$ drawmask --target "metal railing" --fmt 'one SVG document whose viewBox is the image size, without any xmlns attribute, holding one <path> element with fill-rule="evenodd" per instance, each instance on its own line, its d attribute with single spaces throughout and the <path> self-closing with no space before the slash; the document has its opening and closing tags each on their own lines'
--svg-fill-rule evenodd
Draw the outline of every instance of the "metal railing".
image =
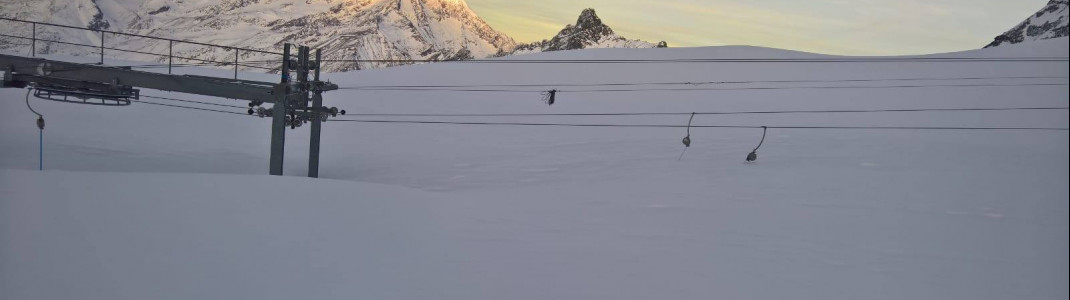
<svg viewBox="0 0 1070 300">
<path fill-rule="evenodd" d="M 234 70 L 234 80 L 238 79 L 239 67 L 261 69 L 269 71 L 274 71 L 280 69 L 279 67 L 267 67 L 249 64 L 243 64 L 240 59 L 242 52 L 279 56 L 280 65 L 283 53 L 247 48 L 220 45 L 184 40 L 156 37 L 101 29 L 23 20 L 4 17 L 0 17 L 0 20 L 26 24 L 30 24 L 32 34 L 28 37 L 0 33 L 0 37 L 30 40 L 31 56 L 36 56 L 38 42 L 93 48 L 98 49 L 100 57 L 99 64 L 104 65 L 105 50 L 162 57 L 166 58 L 167 62 L 168 74 L 172 74 L 174 66 L 187 66 L 182 64 L 175 64 L 175 59 L 198 62 L 200 64 L 214 64 L 218 66 L 225 66 L 232 65 Z M 52 27 L 90 31 L 100 34 L 100 45 L 92 45 L 38 38 L 38 27 Z M 168 42 L 168 53 L 166 54 L 110 47 L 105 44 L 105 34 L 117 36 L 135 37 Z M 230 62 L 218 61 L 207 59 L 179 56 L 174 55 L 174 48 L 176 44 L 186 44 L 225 49 L 234 52 L 234 60 Z M 255 62 L 264 62 L 262 59 Z"/>
</svg>

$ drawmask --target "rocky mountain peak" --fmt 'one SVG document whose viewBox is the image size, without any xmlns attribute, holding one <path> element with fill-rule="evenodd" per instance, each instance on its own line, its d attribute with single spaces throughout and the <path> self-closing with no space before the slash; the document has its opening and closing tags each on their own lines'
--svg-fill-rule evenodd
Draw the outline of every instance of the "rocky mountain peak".
<svg viewBox="0 0 1070 300">
<path fill-rule="evenodd" d="M 591 28 L 606 27 L 593 8 L 587 8 L 582 11 L 576 23 L 576 27 L 581 28 Z"/>
<path fill-rule="evenodd" d="M 1070 10 L 1068 10 L 1068 0 L 1050 0 L 1044 7 L 1021 23 L 1003 34 L 998 36 L 989 44 L 985 48 L 998 46 L 1006 44 L 1016 44 L 1024 42 L 1070 36 L 1070 27 L 1067 26 L 1070 21 Z"/>
<path fill-rule="evenodd" d="M 528 44 L 519 45 L 512 54 L 524 54 L 541 52 L 598 48 L 663 48 L 668 46 L 665 42 L 655 44 L 638 40 L 629 40 L 617 34 L 599 17 L 594 9 L 589 8 L 582 11 L 575 24 L 569 24 L 551 39 Z"/>
</svg>

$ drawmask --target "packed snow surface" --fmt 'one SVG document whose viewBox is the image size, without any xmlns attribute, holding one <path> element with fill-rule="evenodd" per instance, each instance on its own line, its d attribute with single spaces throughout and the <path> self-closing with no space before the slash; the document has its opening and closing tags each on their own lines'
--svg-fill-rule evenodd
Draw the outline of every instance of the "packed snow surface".
<svg viewBox="0 0 1070 300">
<path fill-rule="evenodd" d="M 288 132 L 286 177 L 267 177 L 270 120 L 142 104 L 116 108 L 30 100 L 45 115 L 44 172 L 36 171 L 38 132 L 20 89 L 0 89 L 0 252 L 0 299 L 892 299 L 1064 299 L 1068 297 L 1068 136 L 1067 131 L 770 130 L 755 164 L 742 163 L 761 137 L 761 129 L 691 129 L 692 147 L 679 162 L 684 128 L 578 128 L 346 123 L 325 123 L 321 180 L 305 179 L 308 127 Z M 326 102 L 354 113 L 522 113 L 661 112 L 986 107 L 1066 107 L 1068 102 L 1067 62 L 992 62 L 588 64 L 491 64 L 445 63 L 326 75 L 343 88 L 370 85 L 552 84 L 583 83 L 1045 76 L 1054 78 L 901 82 L 713 84 L 703 88 L 991 83 L 1005 86 L 560 93 L 554 106 L 542 104 L 539 93 L 368 91 L 345 89 L 326 93 Z M 968 126 L 1069 127 L 1067 110 L 1045 111 L 696 116 L 695 125 Z M 563 51 L 507 59 L 810 58 L 819 55 L 750 47 Z M 1067 57 L 1066 38 L 932 57 Z M 687 116 L 599 117 L 542 117 L 455 118 L 459 121 L 687 124 Z M 146 90 L 142 94 L 239 105 L 244 102 Z M 229 76 L 226 70 L 184 69 L 206 75 Z M 244 79 L 274 80 L 270 74 L 241 74 Z"/>
</svg>

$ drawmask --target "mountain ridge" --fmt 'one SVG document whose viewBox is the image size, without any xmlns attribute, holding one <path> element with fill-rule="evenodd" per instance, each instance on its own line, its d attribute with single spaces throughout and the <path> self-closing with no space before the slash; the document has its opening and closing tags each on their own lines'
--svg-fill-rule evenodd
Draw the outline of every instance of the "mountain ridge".
<svg viewBox="0 0 1070 300">
<path fill-rule="evenodd" d="M 1045 6 L 1025 20 L 1006 32 L 996 37 L 992 42 L 985 46 L 985 48 L 995 47 L 1006 44 L 1015 44 L 1032 41 L 1070 36 L 1068 9 L 1069 0 L 1050 0 Z"/>
<path fill-rule="evenodd" d="M 653 44 L 619 38 L 609 28 L 609 35 L 596 35 L 600 40 L 583 41 L 571 38 L 564 47 L 530 48 L 522 52 L 515 51 L 521 44 L 506 34 L 495 30 L 474 12 L 464 0 L 224 0 L 77 0 L 26 2 L 22 0 L 0 0 L 0 16 L 36 21 L 162 37 L 235 47 L 278 51 L 284 43 L 301 44 L 323 49 L 325 60 L 350 61 L 325 64 L 323 70 L 331 72 L 379 68 L 406 64 L 386 61 L 403 61 L 408 60 L 437 61 L 480 58 L 547 51 L 568 50 L 589 47 L 625 47 L 648 48 Z M 99 45 L 102 38 L 93 32 L 44 27 L 36 30 L 39 38 L 89 45 Z M 106 39 L 109 47 L 163 54 L 171 52 L 168 42 L 109 35 Z M 234 51 L 176 43 L 173 53 L 177 56 L 224 62 L 234 61 Z M 93 54 L 95 50 L 70 45 L 43 43 L 37 47 L 40 53 Z M 166 56 L 109 51 L 108 57 L 130 60 L 166 62 Z M 278 58 L 256 53 L 239 53 L 239 60 L 248 62 L 269 60 Z M 12 24 L 7 34 L 31 36 L 28 24 Z M 23 47 L 18 43 L 0 44 L 0 49 Z M 591 9 L 589 16 L 600 22 Z"/>
</svg>

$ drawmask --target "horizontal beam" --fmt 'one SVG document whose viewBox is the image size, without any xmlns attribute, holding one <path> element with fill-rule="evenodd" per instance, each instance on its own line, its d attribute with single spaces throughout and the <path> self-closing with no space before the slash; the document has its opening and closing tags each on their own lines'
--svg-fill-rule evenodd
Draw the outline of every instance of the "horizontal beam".
<svg viewBox="0 0 1070 300">
<path fill-rule="evenodd" d="M 124 68 L 57 61 L 0 54 L 0 68 L 18 74 L 37 75 L 34 77 L 40 77 L 105 84 L 111 84 L 115 83 L 134 87 L 200 95 L 272 103 L 276 101 L 273 93 L 274 83 L 243 80 L 237 81 L 230 79 L 182 75 L 172 75 L 132 70 Z M 50 74 L 39 74 L 38 67 L 47 62 L 51 70 Z"/>
<path fill-rule="evenodd" d="M 23 74 L 14 74 L 10 80 L 20 87 L 25 87 L 25 83 L 32 82 L 42 84 L 46 86 L 56 86 L 71 89 L 79 89 L 97 91 L 107 91 L 117 93 L 121 91 L 127 91 L 132 96 L 137 94 L 130 86 L 122 85 L 116 86 L 96 82 L 80 81 L 67 80 L 49 77 L 40 77 L 35 75 Z"/>
</svg>

